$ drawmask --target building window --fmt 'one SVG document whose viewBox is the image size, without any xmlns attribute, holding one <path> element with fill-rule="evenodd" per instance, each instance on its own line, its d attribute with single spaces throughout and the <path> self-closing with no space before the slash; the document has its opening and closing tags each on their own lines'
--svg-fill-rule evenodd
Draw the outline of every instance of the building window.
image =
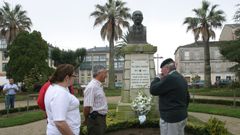
<svg viewBox="0 0 240 135">
<path fill-rule="evenodd" d="M 216 81 L 218 81 L 222 78 L 220 76 L 216 76 Z"/>
<path fill-rule="evenodd" d="M 6 70 L 6 63 L 2 63 L 2 71 L 5 72 Z"/>
<path fill-rule="evenodd" d="M 216 72 L 221 72 L 222 70 L 221 71 L 221 67 L 220 63 L 216 63 Z"/>
<path fill-rule="evenodd" d="M 88 84 L 91 80 L 91 77 L 87 77 L 87 82 Z"/>
<path fill-rule="evenodd" d="M 88 70 L 87 72 L 87 76 L 91 76 L 91 71 Z"/>
<path fill-rule="evenodd" d="M 118 63 L 116 61 L 114 64 L 114 69 L 117 69 L 118 67 Z"/>
<path fill-rule="evenodd" d="M 91 56 L 86 56 L 85 60 L 87 61 L 91 61 Z"/>
<path fill-rule="evenodd" d="M 99 56 L 93 56 L 93 61 L 99 61 Z"/>
<path fill-rule="evenodd" d="M 81 72 L 81 76 L 84 76 L 84 72 Z"/>
<path fill-rule="evenodd" d="M 0 48 L 2 49 L 6 49 L 7 47 L 7 43 L 5 39 L 0 38 Z"/>
<path fill-rule="evenodd" d="M 215 50 L 214 53 L 214 59 L 221 59 L 221 55 L 218 50 Z"/>
<path fill-rule="evenodd" d="M 226 80 L 231 80 L 231 76 L 226 76 Z"/>
<path fill-rule="evenodd" d="M 199 51 L 195 51 L 194 54 L 195 55 L 194 59 L 199 60 L 200 60 L 200 52 Z"/>
<path fill-rule="evenodd" d="M 100 57 L 99 55 L 100 59 L 98 60 L 102 61 L 106 61 L 106 55 L 101 55 Z"/>
<path fill-rule="evenodd" d="M 190 65 L 191 64 L 187 63 L 185 65 L 185 73 L 190 73 Z"/>
<path fill-rule="evenodd" d="M 190 60 L 190 54 L 187 50 L 185 53 L 184 51 L 184 59 L 186 60 Z"/>
<path fill-rule="evenodd" d="M 85 78 L 83 77 L 81 77 L 81 83 L 84 84 L 85 84 Z"/>
</svg>

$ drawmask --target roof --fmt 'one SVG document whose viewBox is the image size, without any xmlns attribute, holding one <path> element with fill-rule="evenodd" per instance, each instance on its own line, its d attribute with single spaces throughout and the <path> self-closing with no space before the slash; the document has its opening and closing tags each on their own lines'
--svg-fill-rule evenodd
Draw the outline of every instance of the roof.
<svg viewBox="0 0 240 135">
<path fill-rule="evenodd" d="M 196 42 L 189 44 L 181 46 L 180 46 L 175 50 L 174 54 L 177 54 L 175 53 L 179 50 L 177 49 L 184 48 L 189 48 L 204 47 L 205 45 L 206 44 L 202 41 L 198 42 L 196 44 Z M 222 42 L 225 42 L 223 41 L 216 41 L 212 42 L 209 42 L 210 47 L 216 47 L 220 46 Z"/>
<path fill-rule="evenodd" d="M 88 49 L 87 48 L 87 52 L 109 52 L 109 47 L 107 46 L 105 47 L 96 47 Z"/>
<path fill-rule="evenodd" d="M 234 29 L 238 27 L 240 27 L 240 24 L 225 24 L 224 27 L 226 26 L 230 27 Z"/>
</svg>

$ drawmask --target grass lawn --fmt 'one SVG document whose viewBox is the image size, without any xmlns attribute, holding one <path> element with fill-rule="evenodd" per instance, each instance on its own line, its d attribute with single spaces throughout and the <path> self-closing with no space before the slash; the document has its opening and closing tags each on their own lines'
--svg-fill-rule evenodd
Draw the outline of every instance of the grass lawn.
<svg viewBox="0 0 240 135">
<path fill-rule="evenodd" d="M 233 97 L 233 90 L 229 88 L 209 88 L 211 89 L 207 88 L 209 89 L 204 88 L 194 89 L 196 88 L 193 88 L 189 89 L 190 93 L 194 93 L 198 95 L 208 96 L 212 96 L 227 97 Z M 236 96 L 239 97 L 240 97 L 240 89 L 236 89 Z"/>
<path fill-rule="evenodd" d="M 107 97 L 114 96 L 121 96 L 121 89 L 105 89 L 104 91 Z"/>
<path fill-rule="evenodd" d="M 22 94 L 17 94 L 15 97 L 16 102 L 17 101 L 20 101 L 27 100 L 28 96 L 28 94 L 26 93 L 20 93 Z M 5 98 L 5 95 L 1 94 L 3 95 L 0 95 L 0 102 L 4 102 Z"/>
<path fill-rule="evenodd" d="M 43 111 L 37 110 L 39 111 L 34 111 L 17 113 L 9 114 L 8 116 L 6 115 L 1 116 L 0 119 L 0 128 L 4 127 L 8 127 L 13 126 L 25 124 L 36 121 L 41 120 L 45 118 Z M 236 108 L 235 108 L 228 106 L 221 105 L 207 104 L 198 104 L 194 103 L 189 105 L 189 109 L 187 109 L 191 112 L 197 112 L 213 114 L 220 115 L 228 116 L 233 117 L 240 118 L 240 107 Z M 112 113 L 115 114 L 114 112 L 115 112 L 117 105 L 118 104 L 109 104 L 109 108 L 110 112 L 109 115 L 110 117 Z M 197 119 L 193 117 L 189 117 L 190 121 L 198 125 L 204 124 L 201 122 Z M 116 122 L 116 121 L 113 117 L 112 119 L 111 117 L 112 121 Z M 82 112 L 82 106 L 80 109 L 80 112 Z"/>
<path fill-rule="evenodd" d="M 0 128 L 7 127 L 9 127 L 19 125 L 25 124 L 36 121 L 41 120 L 45 118 L 45 115 L 43 111 L 37 110 L 39 111 L 35 111 L 25 112 L 17 113 L 6 115 L 0 117 Z"/>
<path fill-rule="evenodd" d="M 188 111 L 193 112 L 197 112 L 213 114 L 227 116 L 233 117 L 240 118 L 240 107 L 234 107 L 222 105 L 209 104 L 205 104 L 191 103 L 189 106 Z"/>
</svg>

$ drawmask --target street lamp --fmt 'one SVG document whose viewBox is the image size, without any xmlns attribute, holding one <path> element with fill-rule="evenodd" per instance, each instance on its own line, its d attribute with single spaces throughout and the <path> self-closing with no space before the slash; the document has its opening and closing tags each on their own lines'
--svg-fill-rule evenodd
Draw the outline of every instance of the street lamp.
<svg viewBox="0 0 240 135">
<path fill-rule="evenodd" d="M 157 59 L 157 76 L 159 73 L 159 66 L 158 68 L 159 64 L 159 59 L 162 59 L 163 57 L 158 55 L 157 53 L 157 57 L 154 57 L 154 59 Z"/>
</svg>

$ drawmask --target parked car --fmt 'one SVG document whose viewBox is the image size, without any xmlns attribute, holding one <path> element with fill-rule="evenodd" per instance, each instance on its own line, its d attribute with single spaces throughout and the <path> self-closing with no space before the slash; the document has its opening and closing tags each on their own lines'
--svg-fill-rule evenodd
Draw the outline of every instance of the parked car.
<svg viewBox="0 0 240 135">
<path fill-rule="evenodd" d="M 215 82 L 215 86 L 220 87 L 222 87 L 230 85 L 232 82 L 233 81 L 225 79 L 221 79 Z"/>
<path fill-rule="evenodd" d="M 205 80 L 197 80 L 199 81 L 192 82 L 192 87 L 197 88 L 204 87 L 205 82 L 203 81 Z"/>
</svg>

